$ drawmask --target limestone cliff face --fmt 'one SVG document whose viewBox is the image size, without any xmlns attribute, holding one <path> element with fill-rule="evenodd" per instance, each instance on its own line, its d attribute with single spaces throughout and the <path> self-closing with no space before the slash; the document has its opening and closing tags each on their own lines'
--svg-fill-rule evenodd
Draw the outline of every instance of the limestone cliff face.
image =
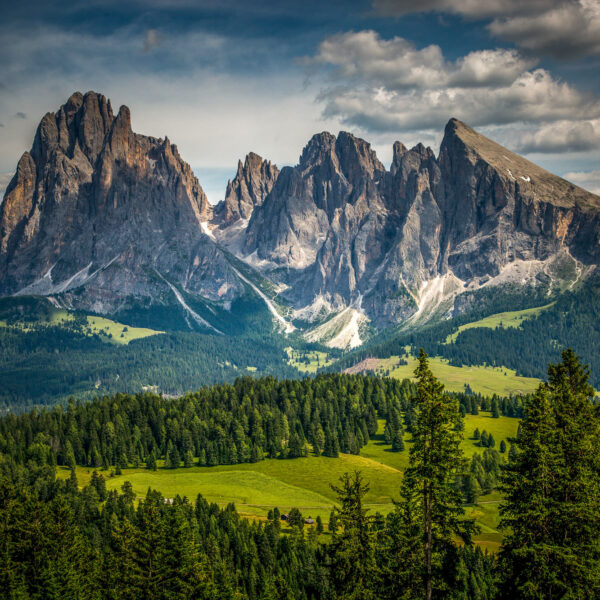
<svg viewBox="0 0 600 600">
<path fill-rule="evenodd" d="M 273 265 L 282 281 L 289 286 L 285 296 L 297 307 L 307 307 L 317 299 L 331 311 L 348 306 L 365 309 L 376 322 L 392 321 L 414 312 L 415 303 L 406 286 L 417 287 L 436 273 L 440 250 L 439 241 L 441 214 L 435 196 L 443 192 L 440 171 L 432 151 L 420 145 L 409 151 L 400 144 L 396 145 L 392 169 L 388 173 L 368 143 L 342 131 L 338 137 L 325 133 L 314 136 L 304 150 L 297 167 L 283 169 L 275 186 L 261 207 L 254 210 L 247 232 L 244 250 Z"/>
<path fill-rule="evenodd" d="M 2 295 L 19 293 L 64 294 L 77 289 L 70 299 L 75 305 L 104 312 L 115 310 L 128 298 L 155 299 L 168 291 L 167 284 L 152 272 L 156 271 L 188 290 L 213 298 L 230 298 L 241 288 L 227 264 L 201 230 L 201 223 L 211 218 L 212 209 L 198 181 L 169 140 L 143 136 L 132 132 L 129 109 L 123 105 L 115 118 L 110 103 L 102 95 L 90 92 L 84 95 L 76 93 L 55 113 L 46 114 L 39 125 L 31 151 L 23 155 L 0 210 L 0 291 Z"/>
<path fill-rule="evenodd" d="M 286 285 L 285 297 L 298 309 L 298 316 L 311 318 L 324 309 L 333 312 L 350 305 L 366 313 L 376 325 L 383 326 L 402 321 L 422 312 L 430 304 L 480 286 L 507 283 L 551 283 L 568 272 L 573 278 L 600 261 L 600 199 L 533 164 L 453 119 L 448 123 L 439 157 L 420 143 L 410 150 L 396 141 L 391 168 L 387 172 L 366 142 L 342 131 L 337 138 L 327 132 L 314 136 L 305 147 L 297 167 L 285 167 L 262 205 L 253 211 L 240 256 L 258 258 L 263 273 Z"/>
<path fill-rule="evenodd" d="M 264 160 L 255 153 L 251 152 L 246 157 L 244 163 L 239 160 L 237 171 L 234 179 L 228 182 L 224 201 L 220 202 L 215 208 L 214 217 L 221 228 L 232 224 L 240 219 L 249 219 L 255 207 L 260 206 L 271 190 L 279 174 L 279 169 L 269 161 Z"/>
<path fill-rule="evenodd" d="M 225 200 L 213 210 L 196 178 L 171 142 L 133 133 L 128 107 L 121 107 L 116 116 L 103 95 L 75 93 L 57 112 L 43 116 L 30 151 L 23 154 L 0 209 L 0 294 L 53 294 L 69 305 L 108 314 L 135 300 L 147 305 L 180 301 L 173 288 L 227 305 L 254 285 L 236 267 L 231 252 L 255 269 L 278 286 L 280 300 L 288 301 L 300 321 L 315 321 L 336 313 L 354 324 L 368 319 L 378 328 L 422 317 L 444 301 L 444 312 L 469 303 L 453 303 L 457 294 L 486 285 L 570 282 L 600 265 L 600 198 L 544 170 L 453 119 L 447 124 L 439 155 L 420 144 L 410 150 L 396 141 L 390 170 L 385 169 L 368 143 L 346 132 L 316 134 L 306 145 L 296 166 L 281 169 L 250 152 L 227 187 Z M 341 335 L 337 324 L 331 330 L 338 338 L 358 340 L 358 332 Z"/>
<path fill-rule="evenodd" d="M 479 134 L 465 124 L 453 119 L 447 125 L 440 152 L 439 163 L 446 193 L 440 203 L 444 216 L 444 225 L 442 234 L 443 256 L 440 266 L 451 270 L 462 279 L 467 280 L 497 276 L 504 269 L 517 261 L 545 261 L 561 251 L 567 251 L 576 259 L 585 264 L 597 264 L 600 259 L 600 198 L 554 175 Z"/>
</svg>

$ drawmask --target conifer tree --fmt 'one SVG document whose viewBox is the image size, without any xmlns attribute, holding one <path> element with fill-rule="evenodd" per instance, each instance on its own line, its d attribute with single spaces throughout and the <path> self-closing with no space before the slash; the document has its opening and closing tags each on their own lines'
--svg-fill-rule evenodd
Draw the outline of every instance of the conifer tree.
<svg viewBox="0 0 600 600">
<path fill-rule="evenodd" d="M 453 538 L 458 535 L 469 545 L 475 527 L 472 521 L 461 519 L 464 512 L 462 505 L 462 494 L 455 484 L 455 480 L 467 469 L 460 446 L 462 435 L 454 428 L 459 417 L 458 402 L 443 392 L 443 387 L 430 370 L 426 353 L 421 349 L 415 375 L 417 379 L 417 395 L 415 399 L 417 414 L 409 456 L 409 465 L 405 472 L 401 489 L 402 501 L 399 507 L 407 530 L 418 538 L 414 545 L 418 550 L 418 561 L 421 566 L 423 578 L 423 593 L 426 600 L 448 591 L 446 580 L 454 576 L 448 570 L 456 550 Z"/>
<path fill-rule="evenodd" d="M 156 471 L 157 469 L 156 457 L 155 456 L 154 450 L 152 450 L 149 454 L 146 460 L 146 469 Z"/>
<path fill-rule="evenodd" d="M 549 366 L 548 382 L 540 385 L 537 391 L 527 402 L 519 436 L 514 441 L 502 479 L 505 501 L 501 506 L 501 525 L 506 532 L 500 555 L 501 598 L 600 598 L 600 449 L 600 412 L 593 400 L 594 392 L 588 382 L 589 372 L 571 350 L 564 350 L 560 364 Z"/>
<path fill-rule="evenodd" d="M 336 520 L 341 530 L 335 533 L 330 547 L 331 559 L 331 577 L 338 599 L 367 600 L 375 597 L 375 588 L 373 580 L 375 569 L 373 535 L 371 529 L 372 518 L 367 515 L 368 511 L 363 505 L 364 497 L 369 489 L 368 484 L 364 484 L 360 472 L 355 472 L 352 476 L 347 473 L 341 477 L 339 486 L 330 486 L 337 495 L 340 508 L 335 510 Z"/>
<path fill-rule="evenodd" d="M 491 407 L 492 418 L 499 418 L 500 414 L 497 398 L 493 396 L 492 400 Z"/>
<path fill-rule="evenodd" d="M 328 529 L 331 533 L 335 533 L 336 532 L 338 527 L 336 511 L 332 510 L 330 514 L 329 520 L 328 523 Z"/>
<path fill-rule="evenodd" d="M 392 452 L 399 452 L 405 450 L 405 445 L 403 439 L 403 435 L 401 430 L 395 432 L 392 442 Z"/>
<path fill-rule="evenodd" d="M 72 493 L 76 493 L 78 490 L 78 483 L 76 474 L 74 468 L 71 468 L 70 472 L 70 476 L 67 482 L 67 487 L 68 491 Z"/>
<path fill-rule="evenodd" d="M 321 516 L 319 514 L 316 518 L 316 529 L 319 534 L 323 533 L 324 529 L 324 528 Z"/>
</svg>

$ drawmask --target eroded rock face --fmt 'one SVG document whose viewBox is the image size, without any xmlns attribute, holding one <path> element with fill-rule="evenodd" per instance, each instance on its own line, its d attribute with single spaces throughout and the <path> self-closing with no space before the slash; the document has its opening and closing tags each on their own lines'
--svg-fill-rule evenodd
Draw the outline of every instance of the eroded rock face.
<svg viewBox="0 0 600 600">
<path fill-rule="evenodd" d="M 256 154 L 252 152 L 247 155 L 243 164 L 239 160 L 237 171 L 233 180 L 228 182 L 224 201 L 220 202 L 215 208 L 214 219 L 222 228 L 232 224 L 239 219 L 249 219 L 255 207 L 260 206 L 271 190 L 279 174 L 279 169 L 269 161 L 264 160 Z"/>
<path fill-rule="evenodd" d="M 143 136 L 132 132 L 129 109 L 123 105 L 115 118 L 110 103 L 102 95 L 91 92 L 84 95 L 76 92 L 56 114 L 47 113 L 39 125 L 31 151 L 24 154 L 0 208 L 0 291 L 2 295 L 20 293 L 64 293 L 79 287 L 72 300 L 76 305 L 104 312 L 114 311 L 129 297 L 158 298 L 168 290 L 167 284 L 154 274 L 154 269 L 189 290 L 211 298 L 227 299 L 234 296 L 240 288 L 227 263 L 202 232 L 200 223 L 211 218 L 212 209 L 198 181 L 169 140 Z"/>
<path fill-rule="evenodd" d="M 284 168 L 270 194 L 252 214 L 240 256 L 258 259 L 264 273 L 288 285 L 285 295 L 303 317 L 352 306 L 362 309 L 379 327 L 396 323 L 424 310 L 425 304 L 495 280 L 502 283 L 557 276 L 566 263 L 594 265 L 600 261 L 600 199 L 537 166 L 453 119 L 448 123 L 438 159 L 431 149 L 419 144 L 410 150 L 396 141 L 391 169 L 387 172 L 366 142 L 342 131 L 337 137 L 325 132 L 314 136 L 305 147 L 297 166 Z"/>
<path fill-rule="evenodd" d="M 135 298 L 146 304 L 174 301 L 173 283 L 181 290 L 226 304 L 243 293 L 244 285 L 224 247 L 279 286 L 280 296 L 292 305 L 298 319 L 312 321 L 347 308 L 381 328 L 427 313 L 428 306 L 472 288 L 508 282 L 527 285 L 537 278 L 562 279 L 569 270 L 576 278 L 600 262 L 600 198 L 557 177 L 454 120 L 448 122 L 439 157 L 420 143 L 410 150 L 396 141 L 390 171 L 385 169 L 368 143 L 344 131 L 335 136 L 326 132 L 314 135 L 303 150 L 298 165 L 281 169 L 251 152 L 227 187 L 225 200 L 213 210 L 196 178 L 171 142 L 133 133 L 127 106 L 114 115 L 110 103 L 98 93 L 74 94 L 58 112 L 43 116 L 31 150 L 23 154 L 0 209 L 0 294 L 59 294 L 69 305 L 110 314 Z"/>
<path fill-rule="evenodd" d="M 387 172 L 368 143 L 342 131 L 337 138 L 326 132 L 314 136 L 305 147 L 297 167 L 283 169 L 276 184 L 262 206 L 254 211 L 247 232 L 243 251 L 278 267 L 277 274 L 289 288 L 285 294 L 295 306 L 306 307 L 317 299 L 331 311 L 352 305 L 363 308 L 378 322 L 390 321 L 414 311 L 415 303 L 405 285 L 417 286 L 435 272 L 439 256 L 439 235 L 442 217 L 434 195 L 444 192 L 440 185 L 440 171 L 432 151 L 420 145 L 409 151 L 397 143 L 391 172 Z"/>
<path fill-rule="evenodd" d="M 441 269 L 450 269 L 463 280 L 496 276 L 505 268 L 516 261 L 544 261 L 565 248 L 572 256 L 585 264 L 597 264 L 600 259 L 600 198 L 554 175 L 479 134 L 463 123 L 453 119 L 447 125 L 440 152 L 439 163 L 446 193 L 440 203 L 444 217 L 442 237 L 443 255 Z"/>
</svg>

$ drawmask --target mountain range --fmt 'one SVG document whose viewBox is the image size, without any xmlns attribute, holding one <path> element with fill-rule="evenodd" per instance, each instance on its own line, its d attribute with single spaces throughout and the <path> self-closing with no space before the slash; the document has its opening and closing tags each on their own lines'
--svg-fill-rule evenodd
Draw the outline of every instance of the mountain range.
<svg viewBox="0 0 600 600">
<path fill-rule="evenodd" d="M 341 348 L 358 347 L 373 333 L 393 327 L 411 328 L 466 312 L 474 303 L 505 289 L 527 292 L 532 286 L 548 295 L 573 288 L 592 275 L 600 261 L 600 198 L 537 166 L 453 118 L 447 123 L 438 156 L 422 143 L 410 149 L 396 141 L 390 168 L 384 167 L 369 143 L 347 132 L 315 134 L 308 142 L 295 166 L 279 167 L 253 153 L 248 154 L 227 186 L 224 200 L 212 207 L 196 177 L 170 140 L 133 133 L 129 109 L 123 105 L 115 116 L 110 101 L 99 93 L 74 93 L 58 111 L 43 116 L 30 151 L 23 153 L 0 207 L 0 296 L 45 296 L 57 307 L 81 310 L 133 322 L 167 312 L 180 315 L 177 327 L 222 334 L 244 327 L 244 300 L 251 296 L 264 305 L 280 332 L 298 331 L 305 339 Z"/>
</svg>

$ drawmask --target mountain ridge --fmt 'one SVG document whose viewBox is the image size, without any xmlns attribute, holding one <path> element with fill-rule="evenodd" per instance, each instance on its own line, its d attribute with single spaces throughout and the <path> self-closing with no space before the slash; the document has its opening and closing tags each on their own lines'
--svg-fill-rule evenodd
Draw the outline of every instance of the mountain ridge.
<svg viewBox="0 0 600 600">
<path fill-rule="evenodd" d="M 453 118 L 448 122 L 438 156 L 420 143 L 410 149 L 396 141 L 389 171 L 380 161 L 368 142 L 347 132 L 315 134 L 304 147 L 297 165 L 281 169 L 252 152 L 248 154 L 227 186 L 225 199 L 213 208 L 188 165 L 171 141 L 133 133 L 128 107 L 122 106 L 115 117 L 110 102 L 99 93 L 75 94 L 55 113 L 47 113 L 42 119 L 30 151 L 23 154 L 0 209 L 0 295 L 41 294 L 66 307 L 110 314 L 140 305 L 151 312 L 153 306 L 173 305 L 202 328 L 186 298 L 207 307 L 202 316 L 207 330 L 217 329 L 210 313 L 230 311 L 232 303 L 248 293 L 256 294 L 281 325 L 273 310 L 280 312 L 286 332 L 301 324 L 307 338 L 334 344 L 359 345 L 370 329 L 380 330 L 395 325 L 416 326 L 428 320 L 460 313 L 468 304 L 468 294 L 483 287 L 537 285 L 560 290 L 587 276 L 600 262 L 600 198 L 540 168 Z M 230 257 L 243 261 L 250 271 L 243 276 Z M 321 325 L 329 319 L 337 319 L 329 328 Z"/>
</svg>

